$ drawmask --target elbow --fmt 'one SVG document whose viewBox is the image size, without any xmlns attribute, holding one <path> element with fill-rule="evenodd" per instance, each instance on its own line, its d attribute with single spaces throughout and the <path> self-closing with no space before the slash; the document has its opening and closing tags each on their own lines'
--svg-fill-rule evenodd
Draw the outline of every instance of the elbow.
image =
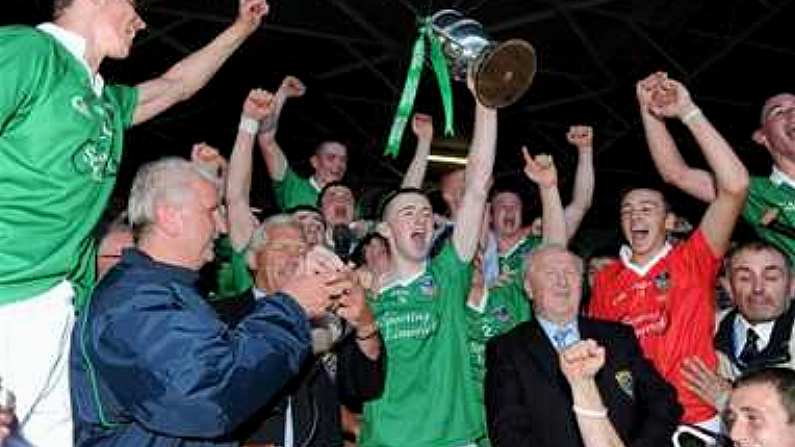
<svg viewBox="0 0 795 447">
<path fill-rule="evenodd" d="M 750 178 L 748 172 L 744 167 L 740 167 L 733 175 L 729 176 L 728 181 L 720 188 L 723 192 L 744 201 L 746 197 L 748 189 L 750 185 Z"/>
<path fill-rule="evenodd" d="M 685 174 L 684 170 L 674 169 L 666 169 L 664 168 L 659 171 L 661 177 L 666 184 L 677 186 L 680 180 L 684 178 Z"/>
</svg>

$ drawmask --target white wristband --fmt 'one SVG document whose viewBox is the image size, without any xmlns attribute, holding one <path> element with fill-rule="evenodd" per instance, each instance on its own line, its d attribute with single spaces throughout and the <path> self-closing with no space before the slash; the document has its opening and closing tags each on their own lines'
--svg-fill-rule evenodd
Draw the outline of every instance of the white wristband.
<svg viewBox="0 0 795 447">
<path fill-rule="evenodd" d="M 694 107 L 694 108 L 687 112 L 681 119 L 682 122 L 687 125 L 688 124 L 693 120 L 700 116 L 702 116 L 702 112 L 700 108 L 696 107 Z"/>
<path fill-rule="evenodd" d="M 245 116 L 241 116 L 239 127 L 240 130 L 249 134 L 253 135 L 257 134 L 260 125 L 259 121 L 249 117 Z"/>
<path fill-rule="evenodd" d="M 581 416 L 591 418 L 607 418 L 607 408 L 602 408 L 598 410 L 589 409 L 581 407 L 575 404 L 572 408 L 575 414 Z"/>
</svg>

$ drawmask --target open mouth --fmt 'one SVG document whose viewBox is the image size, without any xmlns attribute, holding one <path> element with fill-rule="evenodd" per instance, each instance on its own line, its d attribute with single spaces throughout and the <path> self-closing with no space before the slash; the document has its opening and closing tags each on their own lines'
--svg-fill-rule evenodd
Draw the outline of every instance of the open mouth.
<svg viewBox="0 0 795 447">
<path fill-rule="evenodd" d="M 632 245 L 645 242 L 649 239 L 649 229 L 632 229 L 630 232 L 630 236 Z"/>
<path fill-rule="evenodd" d="M 423 231 L 413 231 L 410 235 L 410 239 L 417 249 L 424 249 L 426 244 L 426 233 Z"/>
</svg>

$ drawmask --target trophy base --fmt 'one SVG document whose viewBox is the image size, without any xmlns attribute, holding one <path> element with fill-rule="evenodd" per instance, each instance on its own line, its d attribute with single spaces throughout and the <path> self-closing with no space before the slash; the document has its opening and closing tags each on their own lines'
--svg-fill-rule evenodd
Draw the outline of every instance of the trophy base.
<svg viewBox="0 0 795 447">
<path fill-rule="evenodd" d="M 475 91 L 480 103 L 489 108 L 498 108 L 505 107 L 514 103 L 526 92 L 533 80 L 537 68 L 535 50 L 530 44 L 523 40 L 517 39 L 512 39 L 501 43 L 489 50 L 484 52 L 477 62 L 471 66 L 474 76 Z"/>
</svg>

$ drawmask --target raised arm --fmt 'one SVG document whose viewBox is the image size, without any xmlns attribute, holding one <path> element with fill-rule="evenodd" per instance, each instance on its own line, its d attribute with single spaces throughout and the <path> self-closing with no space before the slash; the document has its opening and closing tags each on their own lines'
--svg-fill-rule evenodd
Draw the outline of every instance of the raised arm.
<svg viewBox="0 0 795 447">
<path fill-rule="evenodd" d="M 714 254 L 720 258 L 728 248 L 732 231 L 735 223 L 743 207 L 749 183 L 749 174 L 730 146 L 711 124 L 700 110 L 692 101 L 686 88 L 678 81 L 667 79 L 660 85 L 660 98 L 671 98 L 655 102 L 651 108 L 651 112 L 659 116 L 678 118 L 686 125 L 695 138 L 715 178 L 715 200 L 709 204 L 699 226 L 703 232 Z"/>
<path fill-rule="evenodd" d="M 653 103 L 657 100 L 665 99 L 657 96 L 661 93 L 660 85 L 666 81 L 666 74 L 658 72 L 638 82 L 636 88 L 636 92 L 640 108 L 640 112 L 647 142 L 654 164 L 664 181 L 675 186 L 690 195 L 704 202 L 712 202 L 715 198 L 715 187 L 713 177 L 709 172 L 691 167 L 685 162 L 677 148 L 672 136 L 668 130 L 663 116 L 659 116 L 652 112 Z"/>
<path fill-rule="evenodd" d="M 275 136 L 278 128 L 278 124 L 281 113 L 287 99 L 301 96 L 305 93 L 306 89 L 304 85 L 299 79 L 292 76 L 287 76 L 283 80 L 274 98 L 274 105 L 273 112 L 268 115 L 261 125 L 260 132 L 257 139 L 271 179 L 275 181 L 281 181 L 284 177 L 286 170 L 288 166 L 288 162 L 281 148 L 276 141 Z"/>
<path fill-rule="evenodd" d="M 534 160 L 528 153 L 527 148 L 523 146 L 522 151 L 525 162 L 524 174 L 538 186 L 542 207 L 542 236 L 544 243 L 552 243 L 566 245 L 567 239 L 567 226 L 557 184 L 557 172 L 552 157 L 545 154 L 537 155 Z"/>
<path fill-rule="evenodd" d="M 433 136 L 433 128 L 432 117 L 424 114 L 417 113 L 413 116 L 412 125 L 412 129 L 417 139 L 417 144 L 414 156 L 407 172 L 404 177 L 401 188 L 420 188 L 424 180 Z"/>
<path fill-rule="evenodd" d="M 592 205 L 595 182 L 593 159 L 593 129 L 589 126 L 578 125 L 580 126 L 571 126 L 566 136 L 568 142 L 576 147 L 578 154 L 578 162 L 576 168 L 572 201 L 565 207 L 564 212 L 566 227 L 566 236 L 568 241 L 574 236 L 580 226 L 585 215 Z"/>
<path fill-rule="evenodd" d="M 227 179 L 227 193 L 226 197 L 229 223 L 229 236 L 233 247 L 236 251 L 240 251 L 248 244 L 255 229 L 255 221 L 250 209 L 250 198 L 252 163 L 252 152 L 259 122 L 272 112 L 274 105 L 273 95 L 263 90 L 255 89 L 250 91 L 243 105 L 241 121 L 230 160 L 229 173 Z"/>
<path fill-rule="evenodd" d="M 138 85 L 139 97 L 133 119 L 133 124 L 138 124 L 154 117 L 179 102 L 189 98 L 206 84 L 228 58 L 260 24 L 263 17 L 267 14 L 269 8 L 266 0 L 241 0 L 238 16 L 234 23 L 203 48 L 189 55 L 173 66 L 161 76 Z"/>
<path fill-rule="evenodd" d="M 588 339 L 574 344 L 559 355 L 559 364 L 564 376 L 571 387 L 573 402 L 573 411 L 585 447 L 625 447 L 607 414 L 607 409 L 602 399 L 594 377 L 605 363 L 605 349 L 592 340 Z"/>
<path fill-rule="evenodd" d="M 478 243 L 480 226 L 487 197 L 488 184 L 492 173 L 495 155 L 497 134 L 497 110 L 486 108 L 476 100 L 475 120 L 473 136 L 467 162 L 466 173 L 466 184 L 460 208 L 456 216 L 452 239 L 455 248 L 459 257 L 464 261 L 470 261 L 474 255 Z"/>
</svg>

